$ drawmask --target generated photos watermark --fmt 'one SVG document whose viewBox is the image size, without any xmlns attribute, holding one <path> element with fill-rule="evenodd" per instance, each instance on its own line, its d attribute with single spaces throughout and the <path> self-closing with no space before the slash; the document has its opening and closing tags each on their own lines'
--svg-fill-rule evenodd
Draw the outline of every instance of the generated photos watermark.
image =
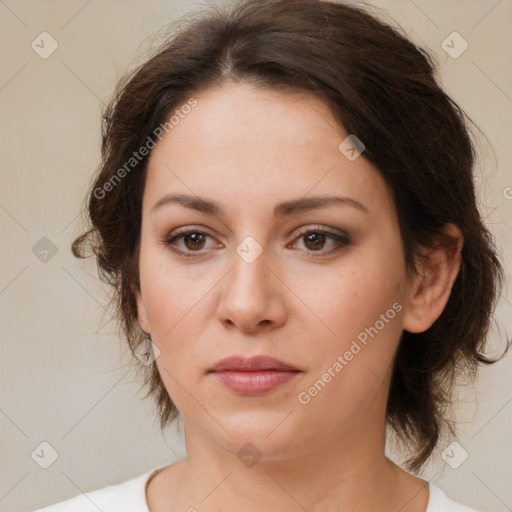
<svg viewBox="0 0 512 512">
<path fill-rule="evenodd" d="M 379 319 L 371 326 L 366 328 L 357 335 L 357 340 L 352 340 L 350 348 L 337 358 L 329 368 L 306 390 L 300 392 L 297 396 L 298 401 L 303 405 L 309 404 L 313 398 L 317 396 L 326 386 L 334 378 L 353 360 L 355 356 L 361 352 L 363 348 L 367 346 L 370 336 L 372 340 L 403 308 L 399 302 L 395 302 L 385 313 L 380 315 Z"/>
<path fill-rule="evenodd" d="M 149 153 L 156 145 L 155 138 L 161 140 L 165 132 L 168 133 L 176 127 L 181 122 L 179 121 L 187 116 L 198 103 L 196 99 L 192 97 L 172 114 L 166 122 L 159 125 L 146 140 L 142 146 L 138 150 L 133 152 L 131 156 L 124 165 L 117 170 L 101 187 L 96 187 L 93 192 L 94 198 L 102 200 L 108 192 L 112 191 L 118 183 L 138 165 Z"/>
</svg>

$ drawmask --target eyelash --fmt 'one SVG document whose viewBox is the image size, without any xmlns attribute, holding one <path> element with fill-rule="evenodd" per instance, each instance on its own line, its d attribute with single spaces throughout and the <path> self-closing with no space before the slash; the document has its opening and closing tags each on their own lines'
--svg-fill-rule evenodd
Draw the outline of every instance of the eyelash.
<svg viewBox="0 0 512 512">
<path fill-rule="evenodd" d="M 321 253 L 319 256 L 315 255 L 307 256 L 311 258 L 318 258 L 327 256 L 339 250 L 351 242 L 350 237 L 346 234 L 340 234 L 325 230 L 319 227 L 314 226 L 300 230 L 297 237 L 293 240 L 297 241 L 310 234 L 319 234 L 326 235 L 327 239 L 330 239 L 338 243 L 338 246 L 326 251 L 321 250 L 317 251 L 305 251 L 312 253 L 316 252 Z M 198 229 L 186 229 L 171 236 L 163 240 L 163 243 L 172 251 L 187 258 L 192 258 L 201 256 L 201 251 L 183 251 L 172 246 L 176 241 L 182 239 L 186 236 L 192 234 L 199 234 L 209 237 L 211 236 L 207 233 Z"/>
</svg>

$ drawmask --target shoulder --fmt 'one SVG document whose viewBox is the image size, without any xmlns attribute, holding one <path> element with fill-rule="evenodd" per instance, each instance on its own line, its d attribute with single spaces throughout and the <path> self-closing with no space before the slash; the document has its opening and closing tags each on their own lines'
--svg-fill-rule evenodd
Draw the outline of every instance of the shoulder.
<svg viewBox="0 0 512 512">
<path fill-rule="evenodd" d="M 149 512 L 145 494 L 146 484 L 153 474 L 161 469 L 160 466 L 134 478 L 115 485 L 110 485 L 99 489 L 84 493 L 60 502 L 36 510 L 33 512 L 98 512 L 99 509 L 103 512 Z"/>
<path fill-rule="evenodd" d="M 430 496 L 428 506 L 426 512 L 479 512 L 474 509 L 468 507 L 462 504 L 456 502 L 452 500 L 438 487 L 430 483 L 429 488 L 430 492 Z"/>
</svg>

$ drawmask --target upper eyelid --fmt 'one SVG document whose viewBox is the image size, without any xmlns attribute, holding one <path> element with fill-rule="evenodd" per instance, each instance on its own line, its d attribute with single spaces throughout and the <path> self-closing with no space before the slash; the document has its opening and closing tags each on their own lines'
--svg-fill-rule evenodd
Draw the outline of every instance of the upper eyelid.
<svg viewBox="0 0 512 512">
<path fill-rule="evenodd" d="M 325 234 L 329 234 L 335 236 L 345 237 L 349 238 L 348 234 L 345 230 L 341 229 L 325 227 L 318 224 L 306 224 L 292 230 L 297 232 L 296 237 L 309 232 L 321 232 Z M 207 228 L 190 226 L 186 226 L 182 228 L 178 228 L 165 237 L 166 240 L 191 233 L 200 233 L 215 238 L 215 236 L 210 233 Z"/>
</svg>

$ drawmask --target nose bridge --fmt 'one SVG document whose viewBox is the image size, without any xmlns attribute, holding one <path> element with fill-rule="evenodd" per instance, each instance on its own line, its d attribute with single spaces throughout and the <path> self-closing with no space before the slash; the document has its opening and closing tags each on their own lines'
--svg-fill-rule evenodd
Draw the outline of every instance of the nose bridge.
<svg viewBox="0 0 512 512">
<path fill-rule="evenodd" d="M 267 268 L 268 258 L 268 251 L 251 236 L 244 238 L 236 248 L 232 258 L 232 270 L 230 282 L 230 292 L 235 294 L 239 308 L 245 304 L 247 308 L 256 309 L 261 308 L 263 302 L 268 299 L 270 293 L 268 279 L 271 274 Z"/>
<path fill-rule="evenodd" d="M 252 236 L 245 236 L 232 252 L 230 264 L 231 270 L 223 287 L 219 307 L 219 320 L 237 325 L 244 330 L 254 330 L 259 324 L 278 323 L 283 317 L 284 312 L 283 303 L 279 298 L 274 275 L 267 266 L 269 262 L 269 251 L 265 248 Z"/>
<path fill-rule="evenodd" d="M 251 211 L 247 210 L 239 216 L 237 224 L 239 237 L 236 243 L 232 257 L 231 264 L 233 267 L 231 279 L 237 287 L 241 285 L 241 292 L 246 287 L 250 288 L 256 293 L 261 293 L 268 283 L 265 282 L 268 273 L 267 264 L 269 263 L 270 253 L 268 246 L 269 233 L 264 231 L 265 219 L 260 217 L 261 213 L 260 209 Z"/>
</svg>

